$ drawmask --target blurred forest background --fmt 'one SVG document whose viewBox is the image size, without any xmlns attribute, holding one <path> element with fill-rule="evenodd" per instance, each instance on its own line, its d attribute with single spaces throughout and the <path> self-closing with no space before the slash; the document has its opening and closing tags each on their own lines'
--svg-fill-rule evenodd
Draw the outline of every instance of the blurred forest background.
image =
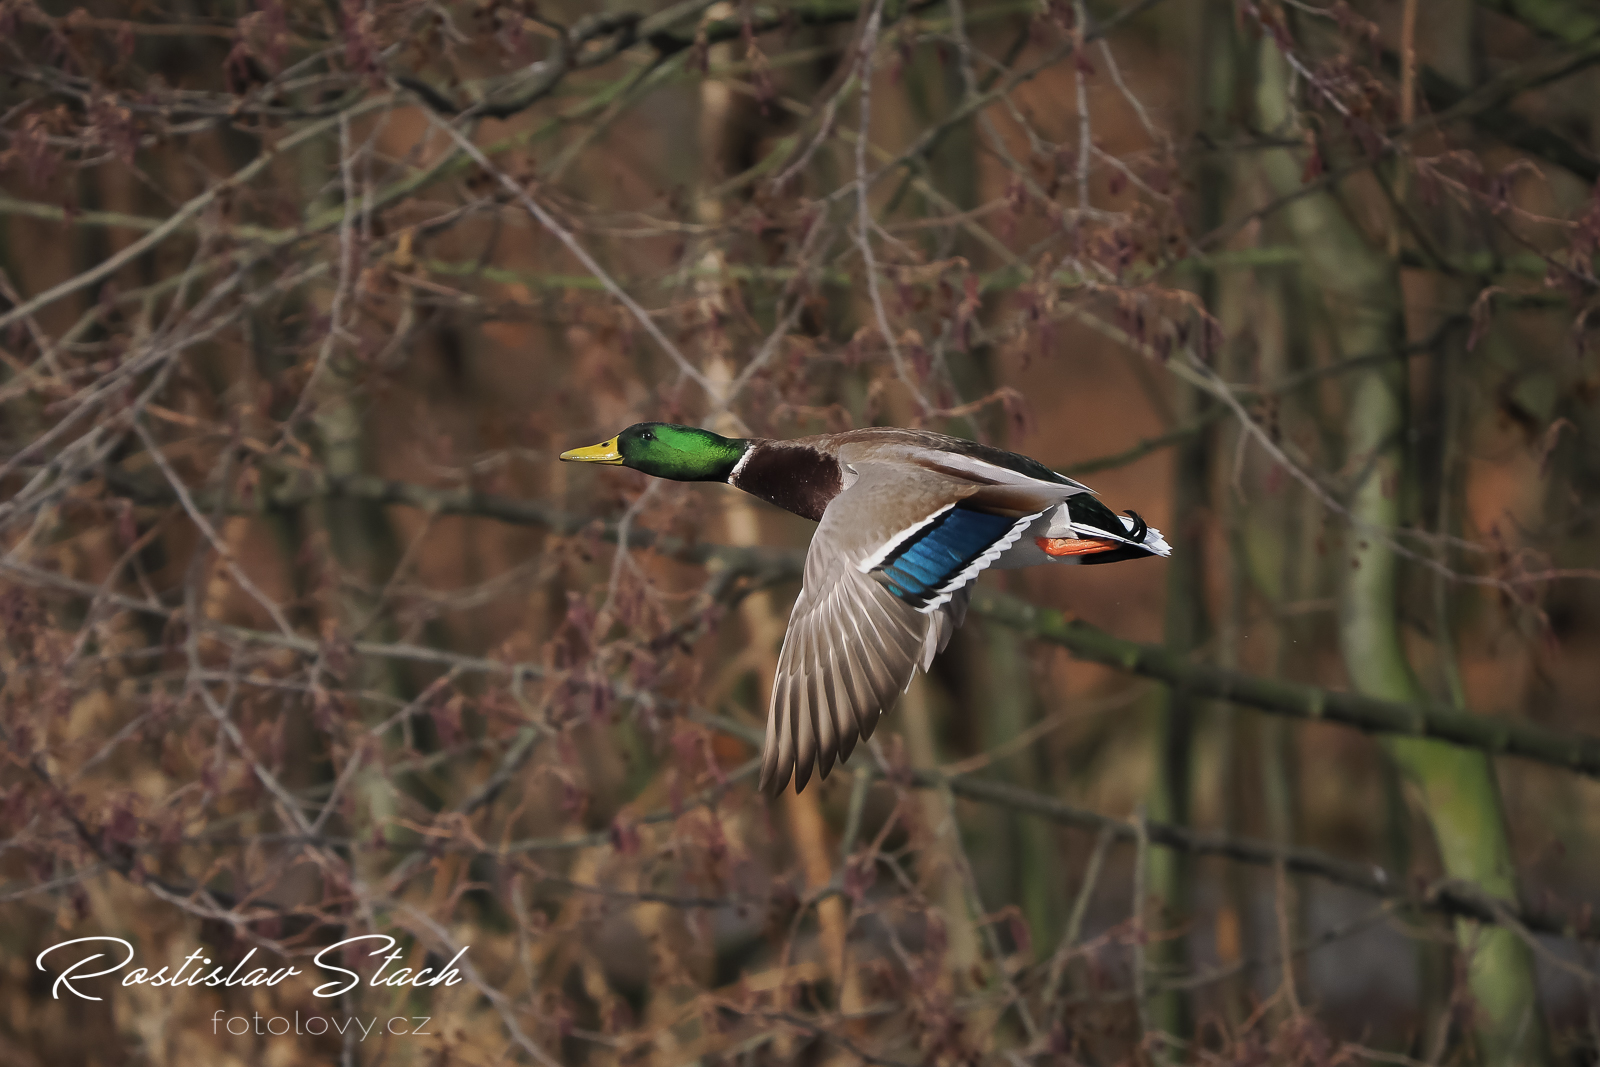
<svg viewBox="0 0 1600 1067">
<path fill-rule="evenodd" d="M 0 1061 L 29 1064 L 1592 1064 L 1600 1054 L 1600 858 L 1600 730 L 1600 372 L 1591 313 L 1600 305 L 1600 10 L 1587 0 L 684 0 L 144 0 L 138 3 L 0 0 Z M 966 627 L 845 769 L 770 803 L 753 792 L 759 725 L 810 525 L 728 489 L 557 464 L 556 454 L 652 418 L 778 438 L 872 424 L 925 426 L 1026 452 L 1141 513 L 1174 542 L 1172 559 L 985 575 Z M 393 935 L 415 968 L 470 948 L 461 986 L 313 998 L 313 980 L 226 991 L 87 983 L 102 1001 L 54 1001 L 36 954 L 69 937 L 123 936 L 153 970 L 192 952 L 306 968 L 321 946 L 371 932 Z M 231 1037 L 210 1022 L 229 1015 L 432 1016 L 431 1037 Z"/>
</svg>

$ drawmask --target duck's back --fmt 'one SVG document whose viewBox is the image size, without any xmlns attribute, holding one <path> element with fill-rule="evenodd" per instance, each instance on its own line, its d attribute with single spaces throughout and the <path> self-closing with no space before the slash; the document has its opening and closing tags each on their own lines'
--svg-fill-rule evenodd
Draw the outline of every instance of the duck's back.
<svg viewBox="0 0 1600 1067">
<path fill-rule="evenodd" d="M 813 447 L 832 452 L 847 464 L 876 461 L 912 463 L 971 478 L 981 484 L 1015 483 L 1020 480 L 1062 487 L 1073 492 L 1087 491 L 1085 487 L 1029 457 L 993 446 L 927 430 L 889 427 L 867 427 L 841 433 L 800 439 Z"/>
</svg>

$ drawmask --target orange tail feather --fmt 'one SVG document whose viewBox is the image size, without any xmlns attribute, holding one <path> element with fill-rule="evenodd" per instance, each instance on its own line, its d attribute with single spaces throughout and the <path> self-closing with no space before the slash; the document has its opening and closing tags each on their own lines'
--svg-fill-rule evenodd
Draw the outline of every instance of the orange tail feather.
<svg viewBox="0 0 1600 1067">
<path fill-rule="evenodd" d="M 1057 538 L 1036 537 L 1035 541 L 1039 548 L 1051 557 L 1059 557 L 1085 555 L 1108 551 L 1119 547 L 1119 542 L 1103 539 Z"/>
</svg>

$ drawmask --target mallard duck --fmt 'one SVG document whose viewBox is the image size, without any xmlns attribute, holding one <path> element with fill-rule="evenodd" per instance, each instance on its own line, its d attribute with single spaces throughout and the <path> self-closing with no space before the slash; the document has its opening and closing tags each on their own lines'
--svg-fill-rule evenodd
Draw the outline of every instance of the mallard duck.
<svg viewBox="0 0 1600 1067">
<path fill-rule="evenodd" d="M 760 789 L 775 795 L 793 778 L 798 793 L 816 768 L 823 780 L 874 728 L 920 666 L 925 672 L 963 620 L 973 580 L 988 567 L 1014 568 L 1054 562 L 1099 563 L 1170 554 L 1168 543 L 1133 511 L 1118 517 L 1086 486 L 1030 458 L 997 448 L 924 430 L 875 427 L 788 440 L 730 439 L 696 427 L 641 422 L 600 444 L 563 452 L 561 460 L 620 465 L 670 480 L 723 482 L 819 524 L 804 562 L 803 585 L 791 614 L 773 683 L 763 753 Z"/>
</svg>

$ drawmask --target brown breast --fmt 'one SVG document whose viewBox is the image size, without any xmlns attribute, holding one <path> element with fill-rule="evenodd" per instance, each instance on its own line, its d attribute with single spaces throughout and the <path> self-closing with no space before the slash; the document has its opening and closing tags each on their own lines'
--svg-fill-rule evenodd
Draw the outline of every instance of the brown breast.
<svg viewBox="0 0 1600 1067">
<path fill-rule="evenodd" d="M 808 445 L 777 442 L 760 442 L 754 446 L 732 481 L 736 487 L 775 505 L 814 521 L 820 521 L 825 508 L 842 489 L 842 471 L 835 457 Z"/>
</svg>

